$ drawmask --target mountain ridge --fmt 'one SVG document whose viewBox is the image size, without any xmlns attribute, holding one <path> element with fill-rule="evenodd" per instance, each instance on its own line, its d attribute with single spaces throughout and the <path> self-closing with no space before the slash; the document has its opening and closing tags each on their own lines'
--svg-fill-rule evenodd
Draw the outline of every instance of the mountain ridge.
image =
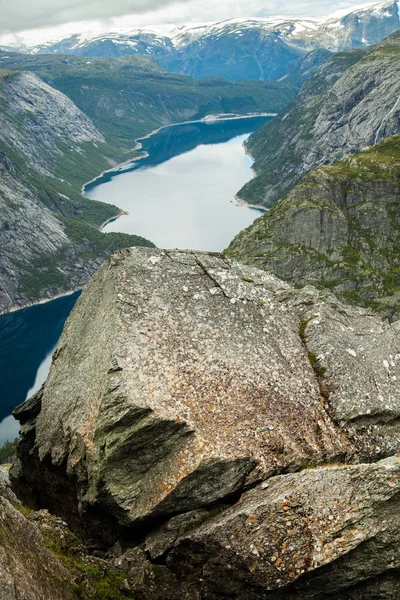
<svg viewBox="0 0 400 600">
<path fill-rule="evenodd" d="M 279 17 L 234 19 L 213 23 L 135 29 L 101 33 L 77 33 L 38 45 L 14 46 L 19 50 L 30 53 L 62 53 L 86 56 L 117 56 L 133 54 L 144 54 L 155 58 L 164 68 L 199 78 L 210 76 L 220 76 L 235 80 L 253 79 L 272 80 L 283 76 L 292 63 L 306 53 L 318 48 L 333 51 L 338 51 L 354 47 L 366 47 L 375 44 L 400 28 L 399 3 L 387 0 L 368 6 L 354 7 L 341 16 L 329 16 L 323 19 Z"/>
</svg>

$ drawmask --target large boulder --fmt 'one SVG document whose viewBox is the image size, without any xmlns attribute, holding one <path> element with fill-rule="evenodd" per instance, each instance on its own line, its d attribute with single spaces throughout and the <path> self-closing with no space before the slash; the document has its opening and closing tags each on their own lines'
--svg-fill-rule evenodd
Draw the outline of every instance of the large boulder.
<svg viewBox="0 0 400 600">
<path fill-rule="evenodd" d="M 352 456 L 355 449 L 329 416 L 321 401 L 320 388 L 299 333 L 301 319 L 278 300 L 288 287 L 271 275 L 239 265 L 216 255 L 131 249 L 115 254 L 94 276 L 70 317 L 55 354 L 51 371 L 43 389 L 16 413 L 23 426 L 23 440 L 20 451 L 26 480 L 37 490 L 41 501 L 53 510 L 60 510 L 61 487 L 64 507 L 85 516 L 86 527 L 99 511 L 112 517 L 112 532 L 143 520 L 179 513 L 219 502 L 276 473 Z M 75 483 L 65 487 L 65 478 Z"/>
<path fill-rule="evenodd" d="M 261 485 L 244 495 L 238 503 L 178 539 L 166 560 L 168 565 L 186 578 L 201 582 L 202 598 L 232 598 L 243 600 L 304 600 L 358 598 L 398 598 L 400 593 L 400 557 L 398 553 L 400 518 L 400 460 L 393 458 L 371 465 L 361 465 L 313 469 L 273 478 L 268 485 Z M 382 593 L 385 586 L 389 594 Z"/>
<path fill-rule="evenodd" d="M 242 600 L 323 597 L 322 572 L 332 583 L 332 598 L 339 600 L 342 590 L 366 585 L 369 591 L 348 598 L 390 597 L 370 594 L 383 585 L 391 594 L 398 584 L 394 548 L 398 542 L 398 514 L 399 463 L 394 457 L 382 462 L 398 450 L 400 408 L 398 323 L 390 324 L 360 308 L 342 305 L 333 295 L 310 288 L 295 291 L 274 276 L 215 254 L 135 248 L 118 252 L 103 265 L 86 288 L 67 323 L 54 357 L 49 377 L 41 390 L 15 412 L 22 426 L 18 463 L 12 469 L 15 490 L 27 501 L 63 516 L 74 529 L 104 548 L 118 540 L 117 560 L 130 574 L 137 599 L 166 600 L 182 585 L 179 597 L 204 599 L 235 598 Z M 377 547 L 382 553 L 378 561 L 371 558 Z M 344 577 L 342 563 L 351 570 Z"/>
</svg>

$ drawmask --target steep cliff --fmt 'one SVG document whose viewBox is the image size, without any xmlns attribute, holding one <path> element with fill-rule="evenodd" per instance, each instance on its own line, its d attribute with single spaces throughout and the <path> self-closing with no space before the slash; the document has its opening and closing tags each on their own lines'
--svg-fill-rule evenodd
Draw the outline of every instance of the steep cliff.
<svg viewBox="0 0 400 600">
<path fill-rule="evenodd" d="M 397 560 L 400 474 L 398 461 L 400 400 L 399 322 L 391 325 L 363 309 L 343 306 L 335 297 L 310 287 L 297 292 L 273 276 L 215 254 L 128 248 L 112 256 L 94 276 L 75 307 L 55 353 L 49 377 L 41 390 L 15 413 L 23 428 L 18 461 L 12 472 L 15 492 L 35 507 L 48 507 L 98 547 L 113 548 L 114 565 L 124 569 L 135 598 L 152 600 L 233 598 L 238 600 L 344 598 L 394 598 L 400 591 Z"/>
<path fill-rule="evenodd" d="M 243 199 L 269 207 L 280 199 L 309 171 L 324 164 L 330 164 L 400 132 L 400 34 L 397 33 L 369 51 L 363 50 L 340 53 L 329 58 L 304 85 L 299 95 L 292 105 L 250 137 L 245 146 L 255 159 L 254 169 L 257 176 L 242 188 L 238 195 Z"/>
<path fill-rule="evenodd" d="M 0 205 L 1 209 L 0 226 L 0 312 L 15 306 L 29 303 L 44 297 L 51 297 L 64 291 L 82 286 L 110 252 L 129 243 L 150 245 L 147 240 L 134 236 L 101 234 L 97 228 L 108 218 L 118 213 L 117 207 L 83 199 L 80 192 L 79 177 L 87 177 L 105 167 L 107 149 L 104 139 L 89 118 L 80 111 L 67 97 L 50 87 L 33 74 L 2 71 L 0 75 Z"/>
<path fill-rule="evenodd" d="M 300 286 L 310 284 L 331 289 L 348 301 L 371 304 L 383 310 L 398 311 L 396 294 L 400 288 L 400 136 L 394 136 L 386 141 L 334 165 L 323 167 L 310 173 L 281 201 L 262 217 L 235 238 L 225 253 L 248 264 L 274 272 L 277 276 Z M 376 300 L 391 296 L 380 303 Z"/>
</svg>

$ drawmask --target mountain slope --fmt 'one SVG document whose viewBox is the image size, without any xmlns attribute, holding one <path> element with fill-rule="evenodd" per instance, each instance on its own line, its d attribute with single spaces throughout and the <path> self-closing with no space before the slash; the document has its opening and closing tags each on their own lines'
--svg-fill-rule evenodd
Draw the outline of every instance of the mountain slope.
<svg viewBox="0 0 400 600">
<path fill-rule="evenodd" d="M 103 137 L 88 118 L 66 97 L 30 73 L 15 73 L 3 71 L 0 77 L 0 220 L 0 313 L 16 305 L 23 305 L 44 297 L 51 297 L 64 291 L 82 286 L 110 252 L 129 243 L 151 245 L 147 241 L 136 236 L 102 234 L 97 229 L 103 221 L 118 213 L 117 207 L 87 200 L 82 198 L 71 174 L 79 169 L 82 177 L 105 165 Z"/>
<path fill-rule="evenodd" d="M 377 299 L 394 295 L 400 290 L 400 136 L 395 136 L 372 148 L 332 166 L 325 166 L 310 173 L 281 201 L 245 231 L 238 235 L 227 250 L 227 255 L 273 272 L 280 277 L 300 286 L 311 284 L 321 288 L 327 287 L 346 300 L 360 304 L 371 304 L 376 308 L 389 307 L 389 314 L 400 316 L 398 298 L 395 296 L 379 305 Z"/>
<path fill-rule="evenodd" d="M 242 114 L 266 112 L 277 113 L 297 94 L 295 88 L 283 82 L 268 83 L 255 81 L 236 83 L 215 78 L 195 81 L 189 77 L 170 73 L 161 68 L 150 58 L 139 56 L 116 58 L 86 58 L 71 56 L 50 56 L 4 55 L 0 55 L 0 65 L 7 69 L 33 71 L 45 81 L 68 96 L 94 123 L 114 149 L 121 160 L 125 158 L 121 149 L 130 150 L 135 144 L 134 139 L 162 126 L 193 119 L 198 119 L 212 113 L 235 113 Z"/>
<path fill-rule="evenodd" d="M 255 160 L 254 167 L 257 177 L 243 187 L 238 196 L 250 202 L 270 206 L 285 195 L 307 172 L 323 164 L 332 163 L 351 153 L 357 153 L 366 146 L 373 145 L 386 137 L 400 132 L 400 34 L 396 33 L 370 51 L 360 50 L 335 54 L 324 63 L 305 84 L 295 102 L 279 115 L 250 137 L 246 145 Z"/>
<path fill-rule="evenodd" d="M 136 138 L 161 126 L 216 112 L 275 112 L 293 97 L 295 89 L 283 83 L 271 84 L 260 82 L 237 84 L 221 80 L 194 81 L 188 77 L 167 73 L 151 60 L 144 57 L 88 60 L 80 57 L 3 55 L 2 63 L 24 71 L 2 70 L 0 78 L 0 166 L 2 174 L 0 185 L 0 240 L 2 248 L 0 259 L 0 312 L 82 286 L 110 252 L 119 248 L 139 244 L 150 245 L 148 241 L 134 236 L 112 233 L 102 234 L 98 229 L 104 221 L 120 213 L 116 206 L 95 202 L 81 196 L 82 185 L 103 171 L 133 156 Z M 25 72 L 26 67 L 37 71 L 52 87 L 32 73 Z"/>
</svg>

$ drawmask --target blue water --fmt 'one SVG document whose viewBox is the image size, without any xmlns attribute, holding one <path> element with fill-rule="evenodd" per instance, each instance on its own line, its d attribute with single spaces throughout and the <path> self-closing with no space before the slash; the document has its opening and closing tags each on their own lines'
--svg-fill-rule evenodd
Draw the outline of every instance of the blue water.
<svg viewBox="0 0 400 600">
<path fill-rule="evenodd" d="M 117 171 L 108 173 L 86 188 L 86 196 L 104 202 L 111 201 L 129 214 L 106 225 L 105 231 L 121 232 L 141 235 L 150 239 L 160 248 L 187 248 L 212 251 L 222 251 L 239 232 L 250 225 L 262 212 L 249 207 L 238 207 L 234 195 L 252 176 L 252 159 L 244 153 L 243 143 L 252 131 L 261 126 L 267 119 L 258 117 L 226 121 L 188 124 L 166 128 L 142 141 L 142 150 L 148 153 L 147 157 L 120 167 Z"/>
<path fill-rule="evenodd" d="M 69 296 L 63 297 L 50 302 L 0 316 L 0 372 L 1 376 L 0 413 L 0 446 L 6 441 L 14 439 L 18 434 L 18 425 L 10 414 L 15 407 L 22 403 L 39 388 L 46 378 L 51 361 L 51 357 L 62 331 L 65 321 L 77 299 L 78 293 Z"/>
<path fill-rule="evenodd" d="M 251 176 L 251 159 L 246 155 L 242 146 L 244 140 L 265 122 L 267 118 L 250 118 L 208 123 L 196 123 L 165 128 L 143 141 L 143 150 L 149 154 L 146 158 L 123 166 L 119 170 L 104 175 L 86 188 L 86 196 L 115 204 L 128 212 L 129 216 L 120 218 L 107 226 L 106 230 L 123 231 L 144 235 L 161 247 L 184 247 L 214 251 L 225 248 L 237 232 L 251 224 L 260 214 L 258 210 L 235 206 L 234 195 Z M 11 415 L 12 410 L 37 390 L 47 377 L 52 355 L 62 331 L 65 322 L 78 296 L 75 294 L 9 314 L 0 317 L 0 445 L 18 435 L 18 425 Z"/>
</svg>

